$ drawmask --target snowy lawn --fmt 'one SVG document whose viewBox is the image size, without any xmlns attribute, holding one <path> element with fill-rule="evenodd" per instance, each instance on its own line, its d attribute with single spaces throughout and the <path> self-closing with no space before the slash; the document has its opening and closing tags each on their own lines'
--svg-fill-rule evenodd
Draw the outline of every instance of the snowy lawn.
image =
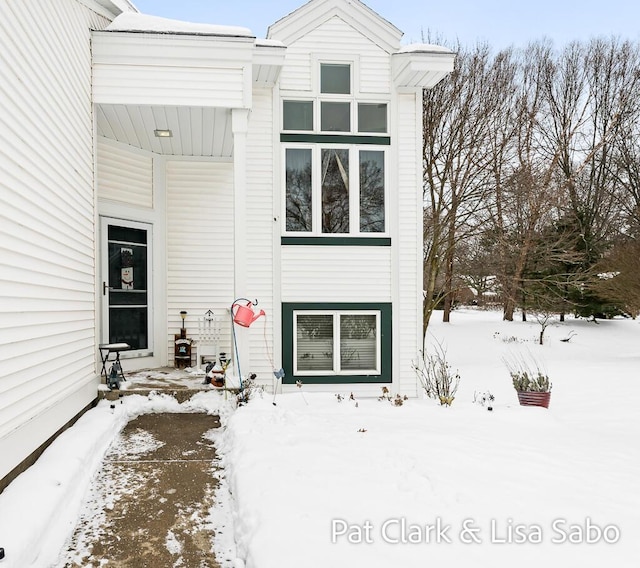
<svg viewBox="0 0 640 568">
<path fill-rule="evenodd" d="M 440 324 L 441 314 L 434 315 L 428 341 L 439 341 L 447 350 L 448 359 L 461 375 L 460 388 L 452 408 L 442 408 L 432 401 L 408 400 L 400 407 L 374 400 L 338 401 L 335 396 L 301 392 L 277 398 L 275 408 L 267 395 L 238 410 L 229 421 L 224 449 L 236 510 L 236 537 L 239 556 L 254 568 L 332 567 L 517 566 L 636 566 L 640 555 L 640 465 L 638 405 L 640 401 L 640 321 L 618 320 L 597 324 L 572 319 L 547 330 L 547 344 L 537 346 L 538 324 L 502 321 L 499 313 L 455 311 L 452 324 Z M 554 382 L 549 410 L 519 406 L 502 358 L 517 352 L 530 352 L 542 363 Z M 489 391 L 496 397 L 492 412 L 473 402 L 474 393 Z M 578 333 L 568 343 L 560 341 L 572 330 Z"/>
<path fill-rule="evenodd" d="M 236 411 L 217 393 L 202 393 L 183 406 L 162 396 L 149 399 L 133 396 L 114 410 L 102 402 L 50 447 L 41 460 L 0 495 L 0 544 L 8 553 L 1 566 L 53 567 L 81 509 L 84 493 L 112 438 L 129 418 L 143 412 L 203 411 L 221 413 L 226 430 L 217 441 L 233 498 L 211 513 L 213 525 L 222 526 L 225 515 L 233 517 L 238 567 L 257 568 L 445 567 L 614 566 L 618 568 L 635 567 L 640 557 L 640 463 L 638 406 L 640 402 L 640 321 L 620 320 L 593 323 L 571 319 L 547 330 L 547 344 L 537 346 L 538 324 L 502 321 L 498 312 L 454 311 L 452 324 L 443 324 L 435 313 L 427 341 L 442 343 L 453 368 L 460 370 L 461 384 L 452 408 L 443 408 L 430 400 L 409 400 L 399 407 L 372 398 L 340 401 L 332 394 L 313 394 L 304 390 L 286 395 L 258 397 Z M 534 354 L 551 376 L 553 388 L 549 410 L 519 406 L 502 358 L 521 352 Z M 490 391 L 495 397 L 492 411 L 473 403 L 474 393 Z M 577 334 L 568 342 L 559 341 L 573 330 Z M 221 551 L 230 543 L 216 542 Z"/>
</svg>

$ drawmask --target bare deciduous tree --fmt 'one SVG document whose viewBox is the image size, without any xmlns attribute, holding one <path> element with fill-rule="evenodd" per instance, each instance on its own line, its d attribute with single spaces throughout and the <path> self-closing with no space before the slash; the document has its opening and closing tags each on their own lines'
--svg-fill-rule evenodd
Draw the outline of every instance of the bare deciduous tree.
<svg viewBox="0 0 640 568">
<path fill-rule="evenodd" d="M 490 187 L 487 167 L 490 151 L 486 143 L 496 110 L 502 100 L 500 91 L 504 83 L 503 75 L 509 72 L 510 51 L 493 58 L 487 44 L 479 44 L 470 50 L 459 49 L 456 66 L 452 75 L 433 89 L 424 92 L 424 162 L 425 242 L 425 282 L 424 325 L 426 330 L 432 311 L 440 300 L 444 301 L 444 321 L 448 321 L 453 297 L 455 252 L 457 243 L 478 231 L 486 204 L 486 196 Z M 437 285 L 443 282 L 439 291 Z"/>
<path fill-rule="evenodd" d="M 585 44 L 574 42 L 557 52 L 549 42 L 537 42 L 520 51 L 504 50 L 494 56 L 485 44 L 459 52 L 454 75 L 424 96 L 425 306 L 425 329 L 434 306 L 443 299 L 444 319 L 448 321 L 456 281 L 471 279 L 456 270 L 456 258 L 464 258 L 467 270 L 473 270 L 473 260 L 491 254 L 495 274 L 502 288 L 504 319 L 511 320 L 517 306 L 533 308 L 532 301 L 563 314 L 572 305 L 576 310 L 583 290 L 608 290 L 597 276 L 601 257 L 627 265 L 621 255 L 605 254 L 614 242 L 620 252 L 640 235 L 640 90 L 640 52 L 637 44 L 602 37 Z M 465 241 L 482 242 L 487 250 L 479 251 L 459 245 Z"/>
</svg>

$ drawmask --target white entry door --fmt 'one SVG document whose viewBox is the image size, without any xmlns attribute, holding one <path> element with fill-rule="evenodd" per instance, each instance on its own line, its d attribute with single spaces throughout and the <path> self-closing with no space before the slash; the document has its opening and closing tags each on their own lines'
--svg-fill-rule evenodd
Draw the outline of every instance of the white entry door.
<svg viewBox="0 0 640 568">
<path fill-rule="evenodd" d="M 148 224 L 103 217 L 101 221 L 102 281 L 102 343 L 126 342 L 138 355 L 151 354 L 153 350 L 151 328 L 152 317 L 151 302 L 152 295 L 151 268 L 151 234 L 152 226 Z"/>
</svg>

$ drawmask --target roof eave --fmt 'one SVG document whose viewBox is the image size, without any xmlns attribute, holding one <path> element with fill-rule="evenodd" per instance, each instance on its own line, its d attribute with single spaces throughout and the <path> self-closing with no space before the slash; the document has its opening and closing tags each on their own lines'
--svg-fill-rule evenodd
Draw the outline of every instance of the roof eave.
<svg viewBox="0 0 640 568">
<path fill-rule="evenodd" d="M 392 66 L 394 83 L 396 87 L 411 87 L 432 88 L 453 71 L 456 54 L 452 52 L 434 51 L 412 51 L 392 54 Z"/>
</svg>

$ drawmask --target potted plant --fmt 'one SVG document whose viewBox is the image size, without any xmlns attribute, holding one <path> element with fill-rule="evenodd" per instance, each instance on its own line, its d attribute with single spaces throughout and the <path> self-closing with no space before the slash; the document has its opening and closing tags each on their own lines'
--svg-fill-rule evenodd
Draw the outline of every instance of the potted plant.
<svg viewBox="0 0 640 568">
<path fill-rule="evenodd" d="M 550 397 L 552 385 L 547 373 L 541 369 L 537 363 L 532 366 L 528 365 L 525 360 L 519 360 L 515 363 L 506 362 L 512 381 L 512 383 L 517 393 L 520 405 L 525 406 L 540 406 L 548 409 L 550 401 Z"/>
</svg>

